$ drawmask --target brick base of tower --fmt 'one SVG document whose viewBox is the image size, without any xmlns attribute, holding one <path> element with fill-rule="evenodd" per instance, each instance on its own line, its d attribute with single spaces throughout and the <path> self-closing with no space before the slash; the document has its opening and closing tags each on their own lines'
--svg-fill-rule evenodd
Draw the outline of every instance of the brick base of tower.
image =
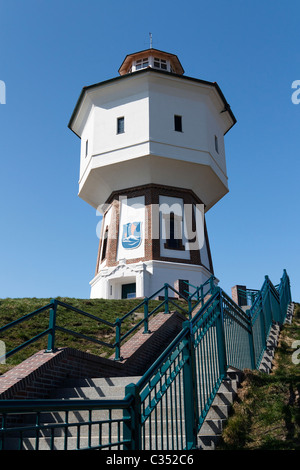
<svg viewBox="0 0 300 470">
<path fill-rule="evenodd" d="M 112 194 L 104 206 L 103 217 L 95 276 L 91 282 L 91 298 L 102 298 L 111 299 L 141 297 L 149 296 L 158 290 L 166 283 L 181 291 L 183 280 L 198 286 L 206 281 L 213 273 L 212 261 L 204 216 L 204 207 L 202 203 L 193 192 L 187 189 L 151 184 L 143 186 L 125 189 Z"/>
</svg>

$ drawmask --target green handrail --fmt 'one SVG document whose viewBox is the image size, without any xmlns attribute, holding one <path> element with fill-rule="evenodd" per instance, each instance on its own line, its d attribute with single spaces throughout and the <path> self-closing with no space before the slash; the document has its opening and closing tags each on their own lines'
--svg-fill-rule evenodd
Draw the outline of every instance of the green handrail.
<svg viewBox="0 0 300 470">
<path fill-rule="evenodd" d="M 150 317 L 163 307 L 166 314 L 170 313 L 170 307 L 171 305 L 183 312 L 190 318 L 192 313 L 191 300 L 196 293 L 192 294 L 187 298 L 173 287 L 168 284 L 163 284 L 165 285 L 149 297 L 143 300 L 136 306 L 119 319 L 118 317 L 114 322 L 110 322 L 102 318 L 98 317 L 57 299 L 52 299 L 50 303 L 0 328 L 0 334 L 46 311 L 49 311 L 49 326 L 44 331 L 4 354 L 6 358 L 10 357 L 29 345 L 48 335 L 48 342 L 46 352 L 53 352 L 56 348 L 56 342 L 55 337 L 57 331 L 76 336 L 99 345 L 107 347 L 115 351 L 115 360 L 119 361 L 121 358 L 121 345 L 123 341 L 143 324 L 145 333 L 148 333 L 148 325 Z M 57 323 L 57 310 L 58 306 L 75 312 L 110 327 L 115 330 L 115 340 L 113 344 L 108 342 L 102 341 L 66 328 L 60 327 Z M 122 335 L 122 325 L 127 318 L 142 308 L 144 309 L 144 318 L 138 322 L 128 331 Z M 177 295 L 178 299 L 187 302 L 187 309 L 184 308 L 170 296 L 169 290 Z M 161 303 L 151 310 L 149 308 L 149 301 L 163 296 Z M 212 281 L 208 280 L 204 285 Z M 5 358 L 0 356 L 0 360 Z"/>
</svg>

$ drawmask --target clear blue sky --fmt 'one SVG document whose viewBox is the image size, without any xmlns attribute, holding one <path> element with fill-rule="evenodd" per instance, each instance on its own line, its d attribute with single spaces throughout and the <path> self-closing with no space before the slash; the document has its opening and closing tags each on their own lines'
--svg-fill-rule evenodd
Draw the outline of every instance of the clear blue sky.
<svg viewBox="0 0 300 470">
<path fill-rule="evenodd" d="M 6 83 L 6 105 L 0 105 L 0 144 L 1 168 L 0 197 L 1 213 L 0 236 L 0 297 L 50 297 L 63 296 L 88 298 L 90 293 L 89 282 L 94 276 L 98 245 L 96 226 L 99 220 L 94 209 L 78 198 L 79 152 L 80 140 L 66 127 L 82 87 L 114 77 L 126 54 L 149 48 L 149 32 L 153 33 L 153 47 L 177 54 L 185 70 L 186 75 L 218 83 L 237 118 L 237 124 L 226 136 L 226 150 L 230 192 L 206 215 L 215 271 L 221 286 L 228 294 L 233 284 L 245 284 L 250 288 L 260 288 L 267 273 L 275 284 L 279 282 L 284 267 L 290 275 L 294 300 L 300 301 L 299 212 L 300 180 L 300 106 L 292 103 L 292 82 L 300 79 L 299 25 L 300 4 L 297 0 L 208 1 L 194 0 L 184 2 L 177 0 L 152 1 L 86 0 L 0 0 L 0 79 Z"/>
</svg>

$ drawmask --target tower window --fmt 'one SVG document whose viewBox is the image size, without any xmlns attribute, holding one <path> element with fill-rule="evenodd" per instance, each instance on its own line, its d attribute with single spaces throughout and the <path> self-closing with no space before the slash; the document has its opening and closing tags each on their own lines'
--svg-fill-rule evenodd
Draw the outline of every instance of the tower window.
<svg viewBox="0 0 300 470">
<path fill-rule="evenodd" d="M 117 120 L 117 134 L 120 134 L 125 132 L 125 126 L 124 117 L 119 117 Z"/>
<path fill-rule="evenodd" d="M 218 138 L 215 134 L 215 149 L 217 153 L 219 153 Z"/>
<path fill-rule="evenodd" d="M 101 260 L 102 262 L 106 257 L 107 246 L 108 238 L 108 227 L 106 227 L 106 228 L 103 239 L 103 244 Z"/>
<path fill-rule="evenodd" d="M 168 226 L 169 232 L 167 229 L 167 237 L 165 245 L 165 248 L 169 249 L 178 250 L 183 250 L 185 249 L 182 243 L 182 220 L 181 216 L 177 216 L 173 213 L 175 212 L 170 212 L 169 216 L 165 216 L 165 221 L 166 225 L 169 221 L 169 228 Z"/>
<path fill-rule="evenodd" d="M 167 61 L 163 59 L 155 58 L 154 59 L 154 66 L 155 68 L 159 68 L 163 70 L 167 70 Z"/>
<path fill-rule="evenodd" d="M 149 63 L 148 58 L 143 58 L 145 59 L 140 59 L 136 61 L 136 70 L 142 69 L 148 67 Z"/>
<path fill-rule="evenodd" d="M 182 132 L 182 116 L 176 115 L 174 115 L 174 130 L 180 132 Z"/>
<path fill-rule="evenodd" d="M 189 296 L 189 282 L 188 280 L 184 280 L 180 279 L 176 282 L 178 282 L 177 286 L 177 290 L 178 290 L 182 297 L 187 298 L 185 297 Z"/>
<path fill-rule="evenodd" d="M 88 140 L 86 140 L 85 147 L 85 157 L 87 157 L 88 153 Z"/>
</svg>

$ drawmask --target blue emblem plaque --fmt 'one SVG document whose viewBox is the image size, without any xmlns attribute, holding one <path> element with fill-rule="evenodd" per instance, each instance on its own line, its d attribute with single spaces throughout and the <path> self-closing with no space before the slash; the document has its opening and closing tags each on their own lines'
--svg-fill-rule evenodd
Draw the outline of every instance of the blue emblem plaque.
<svg viewBox="0 0 300 470">
<path fill-rule="evenodd" d="M 123 248 L 127 249 L 131 249 L 139 247 L 141 243 L 142 238 L 141 235 L 141 227 L 142 223 L 140 222 L 129 222 L 131 223 L 124 224 L 123 227 L 122 240 L 122 244 Z"/>
</svg>

